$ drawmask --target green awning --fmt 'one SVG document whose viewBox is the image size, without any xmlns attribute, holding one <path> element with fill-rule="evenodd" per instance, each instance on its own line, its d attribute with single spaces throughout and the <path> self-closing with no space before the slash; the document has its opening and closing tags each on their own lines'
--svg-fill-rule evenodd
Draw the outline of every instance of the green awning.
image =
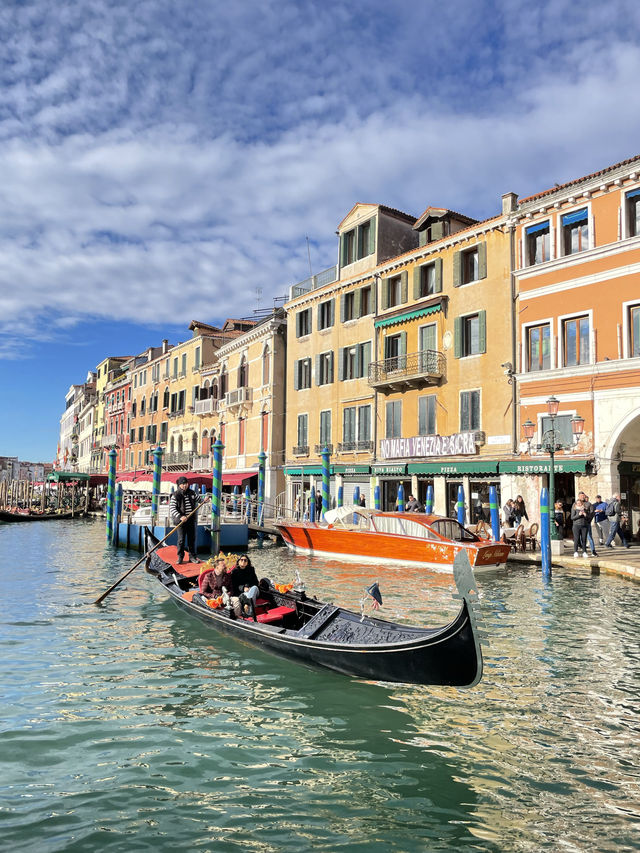
<svg viewBox="0 0 640 853">
<path fill-rule="evenodd" d="M 434 313 L 442 311 L 442 301 L 438 303 L 419 309 L 391 317 L 388 317 L 375 321 L 374 326 L 378 328 L 399 324 Z"/>
<path fill-rule="evenodd" d="M 309 465 L 301 468 L 285 468 L 285 476 L 295 476 L 322 475 L 322 466 Z M 329 473 L 333 473 L 332 467 Z"/>
<path fill-rule="evenodd" d="M 443 461 L 436 463 L 408 463 L 407 470 L 409 474 L 443 475 L 445 476 L 456 475 L 479 474 L 496 475 L 498 470 L 498 460 L 484 460 L 473 459 L 475 460 L 459 460 L 447 462 Z"/>
<path fill-rule="evenodd" d="M 528 459 L 526 460 L 513 460 L 501 461 L 499 465 L 500 473 L 525 474 L 548 474 L 550 471 L 550 460 L 546 459 L 534 460 Z M 577 473 L 582 474 L 586 473 L 587 459 L 556 459 L 554 461 L 554 473 Z"/>
<path fill-rule="evenodd" d="M 81 482 L 88 481 L 90 476 L 88 473 L 84 473 L 60 471 L 52 471 L 47 477 L 47 481 L 54 482 L 72 482 L 70 481 Z"/>
<path fill-rule="evenodd" d="M 350 476 L 348 475 L 369 474 L 370 472 L 370 465 L 359 465 L 337 464 L 332 467 L 332 473 Z"/>
</svg>

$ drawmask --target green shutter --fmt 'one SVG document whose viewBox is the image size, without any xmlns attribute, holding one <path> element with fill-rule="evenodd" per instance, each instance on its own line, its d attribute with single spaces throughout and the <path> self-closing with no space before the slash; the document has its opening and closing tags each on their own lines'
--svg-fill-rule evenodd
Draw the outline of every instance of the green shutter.
<svg viewBox="0 0 640 853">
<path fill-rule="evenodd" d="M 460 424 L 459 426 L 460 432 L 467 431 L 469 428 L 470 419 L 469 414 L 469 392 L 462 392 L 460 396 Z"/>
<path fill-rule="evenodd" d="M 407 352 L 407 333 L 404 331 L 399 334 L 399 355 L 404 356 Z"/>
<path fill-rule="evenodd" d="M 363 364 L 362 377 L 368 377 L 368 372 L 369 366 L 371 362 L 371 341 L 368 341 L 363 344 Z"/>
<path fill-rule="evenodd" d="M 333 351 L 329 353 L 328 366 L 328 382 L 333 384 L 334 378 L 334 353 Z"/>
<path fill-rule="evenodd" d="M 299 388 L 299 361 L 294 361 L 294 390 L 298 390 Z"/>
<path fill-rule="evenodd" d="M 315 356 L 315 384 L 318 385 L 320 384 L 321 376 L 321 354 Z"/>
<path fill-rule="evenodd" d="M 478 278 L 483 279 L 487 277 L 487 252 L 486 241 L 478 245 Z"/>
<path fill-rule="evenodd" d="M 333 297 L 330 301 L 330 319 L 329 326 L 332 327 L 335 325 L 335 300 Z"/>
<path fill-rule="evenodd" d="M 415 266 L 413 272 L 413 296 L 414 300 L 421 298 L 421 288 L 422 270 L 422 266 Z"/>
<path fill-rule="evenodd" d="M 461 317 L 456 317 L 454 321 L 454 358 L 460 358 L 462 353 L 462 321 Z"/>
<path fill-rule="evenodd" d="M 484 310 L 479 312 L 478 316 L 479 320 L 479 348 L 481 353 L 486 353 L 486 311 Z"/>
<path fill-rule="evenodd" d="M 431 227 L 431 237 L 432 241 L 438 240 L 443 238 L 444 234 L 444 221 L 439 221 L 433 223 Z"/>
<path fill-rule="evenodd" d="M 408 271 L 404 270 L 401 274 L 401 304 L 405 304 L 408 300 Z"/>
<path fill-rule="evenodd" d="M 338 355 L 339 360 L 338 369 L 338 373 L 339 379 L 341 382 L 344 378 L 344 348 L 339 348 Z"/>
<path fill-rule="evenodd" d="M 341 323 L 345 323 L 346 315 L 345 309 L 346 305 L 346 294 L 342 294 L 340 297 L 340 319 Z"/>
<path fill-rule="evenodd" d="M 454 253 L 453 258 L 453 286 L 456 287 L 460 286 L 462 278 L 461 276 L 462 266 L 462 253 L 459 251 Z"/>
<path fill-rule="evenodd" d="M 369 241 L 368 254 L 373 254 L 375 251 L 375 247 L 376 243 L 375 241 L 376 233 L 377 216 L 373 216 L 371 220 L 370 219 L 371 225 L 369 231 Z"/>
<path fill-rule="evenodd" d="M 438 293 L 442 292 L 442 258 L 437 258 L 434 263 L 435 265 L 435 292 Z"/>
<path fill-rule="evenodd" d="M 360 318 L 361 302 L 361 294 L 362 288 L 360 288 L 354 292 L 353 314 L 353 318 Z"/>
<path fill-rule="evenodd" d="M 426 245 L 427 241 L 427 233 L 426 229 L 421 229 L 418 234 L 419 238 L 419 247 L 422 247 Z"/>
<path fill-rule="evenodd" d="M 382 291 L 381 294 L 381 300 L 382 304 L 381 307 L 383 311 L 389 307 L 389 278 L 383 278 L 381 284 Z"/>
<path fill-rule="evenodd" d="M 339 254 L 340 262 L 340 266 L 344 268 L 346 261 L 345 256 L 346 246 L 345 235 L 341 233 L 340 238 Z"/>
</svg>

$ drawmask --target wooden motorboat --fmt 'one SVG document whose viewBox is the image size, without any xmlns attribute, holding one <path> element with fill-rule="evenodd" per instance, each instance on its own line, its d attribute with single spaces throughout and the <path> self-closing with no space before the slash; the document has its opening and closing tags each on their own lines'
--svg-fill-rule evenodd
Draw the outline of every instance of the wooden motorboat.
<svg viewBox="0 0 640 853">
<path fill-rule="evenodd" d="M 176 547 L 162 547 L 147 557 L 147 571 L 155 578 L 176 604 L 212 628 L 279 655 L 355 677 L 378 681 L 468 687 L 477 684 L 482 676 L 483 662 L 474 608 L 477 597 L 466 550 L 462 549 L 455 558 L 453 570 L 461 606 L 455 618 L 446 625 L 437 627 L 414 627 L 367 616 L 354 612 L 308 597 L 302 588 L 280 591 L 267 579 L 261 580 L 255 616 L 236 618 L 231 607 L 214 600 L 215 610 L 198 591 L 197 577 L 200 567 L 189 564 L 177 565 Z M 159 541 L 147 531 L 147 551 Z"/>
<path fill-rule="evenodd" d="M 464 550 L 474 571 L 496 567 L 507 562 L 511 547 L 505 543 L 482 539 L 461 525 L 457 520 L 431 514 L 400 512 L 385 512 L 354 506 L 350 506 L 327 511 L 324 522 L 279 521 L 276 525 L 284 541 L 291 550 L 297 553 L 377 563 L 422 566 L 451 572 L 455 556 Z"/>
<path fill-rule="evenodd" d="M 79 517 L 84 514 L 82 510 L 79 510 L 74 513 L 70 511 L 55 513 L 44 513 L 34 510 L 29 511 L 16 509 L 12 510 L 0 509 L 0 522 L 22 522 L 66 519 L 75 517 Z"/>
</svg>

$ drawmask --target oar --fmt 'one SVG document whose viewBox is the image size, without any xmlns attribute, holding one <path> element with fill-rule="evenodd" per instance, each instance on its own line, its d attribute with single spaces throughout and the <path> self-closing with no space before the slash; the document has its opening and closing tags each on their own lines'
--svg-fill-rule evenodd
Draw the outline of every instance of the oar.
<svg viewBox="0 0 640 853">
<path fill-rule="evenodd" d="M 146 553 L 122 576 L 108 589 L 98 598 L 94 601 L 94 605 L 98 605 L 124 580 L 150 555 L 161 545 L 210 499 L 208 495 L 188 516 L 165 535 L 165 537 Z"/>
</svg>

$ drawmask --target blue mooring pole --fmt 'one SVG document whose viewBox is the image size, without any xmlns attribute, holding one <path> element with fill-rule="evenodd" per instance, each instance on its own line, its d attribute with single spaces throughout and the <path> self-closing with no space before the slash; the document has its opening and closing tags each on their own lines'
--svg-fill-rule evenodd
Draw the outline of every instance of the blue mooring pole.
<svg viewBox="0 0 640 853">
<path fill-rule="evenodd" d="M 495 486 L 491 486 L 489 490 L 490 518 L 491 522 L 492 536 L 494 541 L 500 541 L 500 526 L 497 496 L 497 490 Z"/>
<path fill-rule="evenodd" d="M 312 485 L 310 492 L 309 511 L 309 522 L 315 522 L 316 514 L 316 498 L 315 489 Z"/>
<path fill-rule="evenodd" d="M 430 515 L 433 511 L 433 506 L 434 498 L 433 487 L 430 483 L 427 487 L 425 506 L 425 513 Z"/>
<path fill-rule="evenodd" d="M 542 577 L 545 582 L 550 581 L 552 572 L 551 565 L 550 523 L 549 491 L 544 486 L 541 491 L 540 502 L 541 526 L 541 547 L 542 569 Z"/>
<path fill-rule="evenodd" d="M 374 507 L 376 510 L 380 510 L 381 503 L 380 500 L 380 486 L 376 485 L 374 488 Z"/>
<path fill-rule="evenodd" d="M 359 506 L 360 500 L 360 488 L 356 485 L 354 489 L 353 496 L 353 506 Z M 353 513 L 353 523 L 358 524 L 359 517 L 358 517 L 357 513 Z"/>
<path fill-rule="evenodd" d="M 397 490 L 396 509 L 399 512 L 403 512 L 405 507 L 404 485 L 400 483 Z"/>
<path fill-rule="evenodd" d="M 460 524 L 464 526 L 465 516 L 465 497 L 463 485 L 459 485 L 456 505 L 457 509 L 457 519 Z"/>
</svg>

